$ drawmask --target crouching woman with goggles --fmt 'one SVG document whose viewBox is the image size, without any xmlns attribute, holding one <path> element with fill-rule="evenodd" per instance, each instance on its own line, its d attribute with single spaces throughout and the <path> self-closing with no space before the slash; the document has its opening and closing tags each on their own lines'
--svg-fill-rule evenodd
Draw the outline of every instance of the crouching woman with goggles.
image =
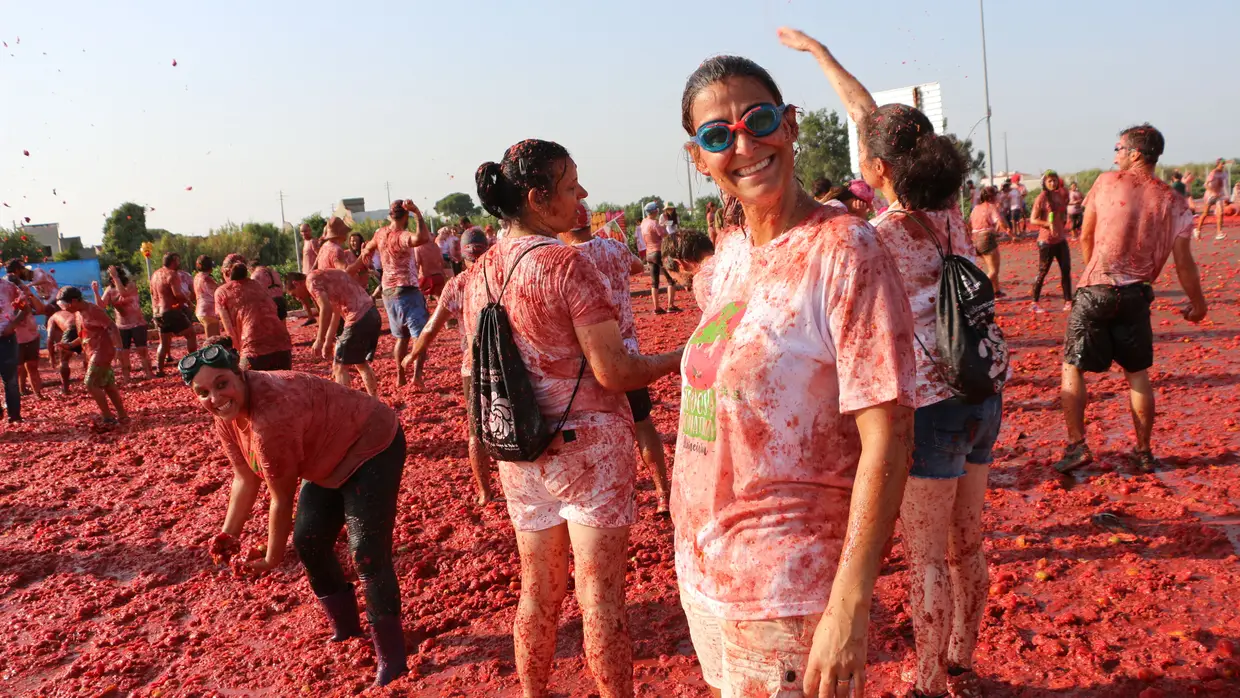
<svg viewBox="0 0 1240 698">
<path fill-rule="evenodd" d="M 398 582 L 392 562 L 392 535 L 406 450 L 405 437 L 393 410 L 370 396 L 315 376 L 301 373 L 242 371 L 237 356 L 225 339 L 186 356 L 177 365 L 183 380 L 191 387 L 204 409 L 214 417 L 214 428 L 233 467 L 233 482 L 223 530 L 212 542 L 212 556 L 230 558 L 241 549 L 238 540 L 259 493 L 259 484 L 265 482 L 271 494 L 266 556 L 244 563 L 251 572 L 265 572 L 281 564 L 290 532 L 312 588 L 327 613 L 337 641 L 362 634 L 353 590 L 332 550 L 341 528 L 347 525 L 350 552 L 364 590 L 378 667 L 375 685 L 385 685 L 407 671 Z M 294 523 L 293 510 L 299 481 L 301 498 Z"/>
</svg>

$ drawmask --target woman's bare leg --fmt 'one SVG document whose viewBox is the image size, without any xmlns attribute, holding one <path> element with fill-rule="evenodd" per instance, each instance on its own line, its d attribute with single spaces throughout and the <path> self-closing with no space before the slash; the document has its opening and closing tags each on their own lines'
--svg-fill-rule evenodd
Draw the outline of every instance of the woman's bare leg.
<svg viewBox="0 0 1240 698">
<path fill-rule="evenodd" d="M 910 613 L 914 628 L 917 660 L 916 688 L 923 693 L 936 696 L 947 692 L 946 654 L 953 617 L 953 595 L 947 560 L 949 529 L 952 519 L 958 480 L 929 479 L 909 477 L 901 510 L 902 529 L 909 552 L 910 586 Z"/>
<path fill-rule="evenodd" d="M 549 681 L 556 642 L 556 633 L 561 604 L 567 590 L 569 539 L 567 524 L 561 524 L 553 528 L 535 532 L 517 532 L 516 536 L 521 565 L 521 590 L 514 627 L 515 660 L 523 691 L 523 698 L 544 698 Z"/>
<path fill-rule="evenodd" d="M 569 533 L 574 553 L 576 594 L 582 611 L 585 654 L 587 664 L 594 676 L 601 698 L 631 698 L 633 694 L 632 642 L 628 630 L 625 600 L 625 578 L 629 527 L 606 529 L 594 528 L 569 523 Z"/>
</svg>

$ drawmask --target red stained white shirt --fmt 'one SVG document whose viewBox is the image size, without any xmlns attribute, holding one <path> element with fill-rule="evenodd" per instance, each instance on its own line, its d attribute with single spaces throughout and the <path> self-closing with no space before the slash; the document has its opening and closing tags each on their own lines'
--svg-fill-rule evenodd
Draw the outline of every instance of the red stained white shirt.
<svg viewBox="0 0 1240 698">
<path fill-rule="evenodd" d="M 309 240 L 303 240 L 302 257 L 302 273 L 308 274 L 312 270 L 316 269 L 317 258 L 321 245 L 321 239 L 313 238 Z"/>
<path fill-rule="evenodd" d="M 447 281 L 438 301 L 440 306 L 452 317 L 458 320 L 458 330 L 460 337 L 462 356 L 461 376 L 470 376 L 472 365 L 472 341 L 474 332 L 476 328 L 476 321 L 471 323 L 462 321 L 462 293 L 465 285 L 478 267 L 474 265 L 466 269 L 462 274 L 456 275 Z"/>
<path fill-rule="evenodd" d="M 380 258 L 383 270 L 382 285 L 385 289 L 418 285 L 417 269 L 414 256 L 416 234 L 408 230 L 397 230 L 391 226 L 386 226 L 376 231 L 373 239 Z"/>
<path fill-rule="evenodd" d="M 502 298 L 513 332 L 514 339 L 526 367 L 538 403 L 544 416 L 558 420 L 568 405 L 581 370 L 583 353 L 573 329 L 617 319 L 617 312 L 610 301 L 608 285 L 591 262 L 557 239 L 531 235 L 501 239 L 473 268 L 479 272 L 470 274 L 462 289 L 462 311 L 465 318 L 477 318 L 488 303 L 487 283 L 491 299 L 498 298 L 510 268 L 521 252 L 532 245 L 544 245 L 528 253 L 512 273 L 512 280 Z M 604 389 L 586 365 L 565 429 L 632 422 L 625 394 Z"/>
<path fill-rule="evenodd" d="M 912 406 L 915 386 L 911 312 L 895 264 L 868 223 L 824 205 L 802 223 L 764 246 L 754 247 L 745 228 L 722 232 L 707 274 L 698 273 L 694 285 L 704 306 L 701 323 L 687 345 L 682 362 L 682 401 L 671 504 L 675 527 L 676 567 L 682 592 L 709 613 L 733 621 L 815 614 L 824 610 L 843 545 L 854 477 L 862 450 L 853 412 L 890 402 Z"/>
<path fill-rule="evenodd" d="M 973 233 L 994 232 L 1000 229 L 1002 223 L 1002 219 L 996 205 L 992 202 L 978 203 L 973 209 L 970 215 L 970 226 Z"/>
<path fill-rule="evenodd" d="M 196 298 L 196 314 L 199 318 L 218 317 L 215 303 L 215 291 L 219 288 L 219 283 L 211 274 L 204 272 L 197 272 L 194 277 L 194 287 Z"/>
<path fill-rule="evenodd" d="M 911 220 L 904 209 L 894 205 L 873 221 L 880 241 L 892 255 L 912 311 L 917 339 L 913 342 L 917 369 L 917 397 L 914 407 L 921 407 L 953 397 L 954 393 L 944 381 L 932 358 L 937 352 L 936 311 L 938 294 L 943 265 L 939 250 L 926 230 Z M 919 211 L 915 214 L 918 220 L 932 230 L 945 254 L 949 250 L 946 230 L 951 230 L 950 252 L 976 263 L 976 253 L 971 237 L 964 225 L 961 212 L 954 205 L 943 211 Z"/>
<path fill-rule="evenodd" d="M 345 248 L 333 240 L 324 240 L 321 245 L 318 255 L 315 268 L 319 270 L 326 269 L 337 269 L 344 270 L 358 260 L 352 251 Z M 362 267 L 353 278 L 363 287 L 367 285 L 368 271 Z"/>
<path fill-rule="evenodd" d="M 368 293 L 362 288 L 345 272 L 335 269 L 325 269 L 311 272 L 306 279 L 307 289 L 316 302 L 322 302 L 330 305 L 343 317 L 346 327 L 355 324 L 362 316 L 375 307 L 374 302 Z"/>
<path fill-rule="evenodd" d="M 178 272 L 166 267 L 161 267 L 152 273 L 150 280 L 150 289 L 153 311 L 157 316 L 173 308 L 186 307 L 186 303 L 177 299 L 178 294 L 184 299 L 184 293 L 180 291 L 180 281 Z"/>
<path fill-rule="evenodd" d="M 96 366 L 103 366 L 110 365 L 115 355 L 116 348 L 113 339 L 112 332 L 115 325 L 112 320 L 102 308 L 90 303 L 86 303 L 84 308 L 76 313 L 75 322 L 83 342 L 84 351 L 89 358 L 90 363 Z"/>
<path fill-rule="evenodd" d="M 639 231 L 648 255 L 652 255 L 661 250 L 661 242 L 666 235 L 666 231 L 656 220 L 648 218 L 644 218 L 639 227 Z"/>
<path fill-rule="evenodd" d="M 1113 285 L 1120 286 L 1143 282 L 1152 283 L 1156 280 L 1172 251 L 1176 239 L 1190 236 L 1193 225 L 1193 214 L 1184 198 L 1177 195 L 1165 182 L 1138 172 L 1104 172 L 1094 184 L 1085 200 L 1085 206 L 1097 215 L 1092 256 L 1086 265 L 1078 286 Z"/>
<path fill-rule="evenodd" d="M 141 308 L 139 293 L 136 285 L 131 283 L 128 287 L 120 288 L 109 286 L 104 292 L 100 300 L 103 306 L 113 308 L 116 313 L 116 323 L 119 329 L 126 330 L 146 325 L 146 320 Z"/>
<path fill-rule="evenodd" d="M 254 268 L 250 278 L 257 282 L 266 289 L 269 296 L 273 298 L 280 298 L 284 296 L 283 284 L 279 274 L 269 267 L 261 265 Z"/>
<path fill-rule="evenodd" d="M 576 250 L 591 261 L 607 282 L 612 303 L 617 309 L 619 316 L 619 328 L 621 336 L 627 349 L 635 353 L 639 351 L 630 291 L 631 264 L 634 257 L 625 244 L 609 238 L 596 237 L 589 241 L 573 245 Z"/>
<path fill-rule="evenodd" d="M 275 303 L 261 285 L 250 278 L 237 281 L 230 281 L 220 286 L 215 293 L 216 310 L 222 316 L 227 314 L 234 334 L 232 338 L 242 356 L 255 357 L 293 349 L 285 323 L 278 316 Z"/>
<path fill-rule="evenodd" d="M 328 488 L 338 488 L 364 463 L 390 446 L 400 426 L 392 409 L 366 394 L 310 374 L 286 371 L 265 372 L 247 371 L 242 374 L 249 389 L 249 425 L 245 430 L 235 421 L 214 420 L 217 433 L 231 462 L 237 467 L 248 467 L 268 481 L 294 471 L 301 478 Z"/>
</svg>

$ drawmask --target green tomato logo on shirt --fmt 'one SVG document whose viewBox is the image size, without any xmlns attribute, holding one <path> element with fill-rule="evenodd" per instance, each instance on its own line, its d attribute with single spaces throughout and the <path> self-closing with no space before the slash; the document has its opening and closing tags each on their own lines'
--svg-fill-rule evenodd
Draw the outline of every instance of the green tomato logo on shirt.
<svg viewBox="0 0 1240 698">
<path fill-rule="evenodd" d="M 733 302 L 724 306 L 720 312 L 701 325 L 687 343 L 684 364 L 684 377 L 686 384 L 682 389 L 681 430 L 685 436 L 709 442 L 716 440 L 715 410 L 716 394 L 715 384 L 720 364 L 728 342 L 744 315 L 746 306 L 745 302 Z"/>
</svg>

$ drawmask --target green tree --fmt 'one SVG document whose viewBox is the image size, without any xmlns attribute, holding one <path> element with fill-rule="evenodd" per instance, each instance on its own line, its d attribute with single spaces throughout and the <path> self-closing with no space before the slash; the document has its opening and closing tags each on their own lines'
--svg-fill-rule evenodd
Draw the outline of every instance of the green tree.
<svg viewBox="0 0 1240 698">
<path fill-rule="evenodd" d="M 713 202 L 717 211 L 722 210 L 722 202 L 719 196 L 712 195 L 697 197 L 695 203 L 695 220 L 700 221 L 704 229 L 706 222 L 706 207 L 709 202 Z"/>
<path fill-rule="evenodd" d="M 435 212 L 454 221 L 463 216 L 472 217 L 481 213 L 481 209 L 475 205 L 472 199 L 468 193 L 457 192 L 448 195 L 436 202 L 434 206 Z"/>
<path fill-rule="evenodd" d="M 953 134 L 946 134 L 946 137 L 950 139 L 965 158 L 969 165 L 968 173 L 965 178 L 980 178 L 985 176 L 986 172 L 986 156 L 984 152 L 980 150 L 974 151 L 974 145 L 971 139 L 961 141 Z"/>
<path fill-rule="evenodd" d="M 318 211 L 303 218 L 298 227 L 299 229 L 301 225 L 310 225 L 313 234 L 316 238 L 321 235 L 326 225 L 326 220 Z"/>
<path fill-rule="evenodd" d="M 34 262 L 42 261 L 45 256 L 45 250 L 36 240 L 21 232 L 0 228 L 0 264 L 15 258 L 24 258 Z"/>
<path fill-rule="evenodd" d="M 851 177 L 847 124 L 834 110 L 821 109 L 802 113 L 799 118 L 800 133 L 796 142 L 797 148 L 795 167 L 798 178 L 807 187 L 819 177 L 826 177 L 836 184 Z"/>
<path fill-rule="evenodd" d="M 118 263 L 123 263 L 130 267 L 131 271 L 136 271 L 142 267 L 140 254 L 136 263 L 134 257 L 142 243 L 155 240 L 155 236 L 146 228 L 145 207 L 132 202 L 126 202 L 112 211 L 103 228 L 103 246 L 101 264 L 108 265 Z"/>
</svg>

